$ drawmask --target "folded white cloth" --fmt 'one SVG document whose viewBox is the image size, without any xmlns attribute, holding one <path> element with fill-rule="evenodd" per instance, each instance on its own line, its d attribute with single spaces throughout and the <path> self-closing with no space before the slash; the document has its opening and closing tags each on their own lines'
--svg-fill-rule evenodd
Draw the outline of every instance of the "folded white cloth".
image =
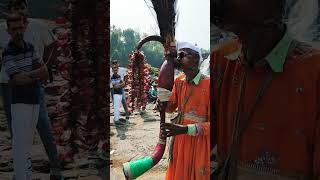
<svg viewBox="0 0 320 180">
<path fill-rule="evenodd" d="M 122 94 L 114 94 L 113 96 L 114 100 L 113 98 L 114 108 L 114 121 L 118 121 L 120 118 L 120 106 L 122 98 Z"/>
<path fill-rule="evenodd" d="M 157 90 L 157 96 L 160 102 L 170 101 L 169 100 L 170 98 L 172 93 L 170 93 L 172 92 L 168 90 L 163 88 L 158 87 Z"/>
<path fill-rule="evenodd" d="M 13 138 L 12 143 L 13 151 L 14 173 L 16 179 L 21 180 L 31 180 L 32 173 L 30 167 L 31 166 L 30 161 L 28 158 L 32 148 L 34 133 L 35 135 L 36 126 L 38 121 L 39 111 L 40 107 L 39 104 L 17 104 L 11 104 L 12 126 L 12 134 Z"/>
</svg>

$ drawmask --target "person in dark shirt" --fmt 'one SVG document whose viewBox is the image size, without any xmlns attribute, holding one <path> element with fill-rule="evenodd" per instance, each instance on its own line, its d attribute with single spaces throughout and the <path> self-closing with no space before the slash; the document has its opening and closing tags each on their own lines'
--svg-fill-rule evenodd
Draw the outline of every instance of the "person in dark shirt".
<svg viewBox="0 0 320 180">
<path fill-rule="evenodd" d="M 112 64 L 112 68 L 113 74 L 111 78 L 111 85 L 113 89 L 113 95 L 114 113 L 114 121 L 117 125 L 119 123 L 120 115 L 120 109 L 119 111 L 121 101 L 122 99 L 122 95 L 124 84 L 125 83 L 121 80 L 121 76 L 118 73 L 118 67 L 116 64 Z"/>
<path fill-rule="evenodd" d="M 12 136 L 13 157 L 14 167 L 14 173 L 15 179 L 22 180 L 31 180 L 31 171 L 28 167 L 28 154 L 30 154 L 32 146 L 34 134 L 38 120 L 40 105 L 39 106 L 40 98 L 40 80 L 45 80 L 48 76 L 46 67 L 38 55 L 33 45 L 24 40 L 24 32 L 26 28 L 25 18 L 17 14 L 10 14 L 7 19 L 8 34 L 10 34 L 11 38 L 7 46 L 2 53 L 2 59 L 3 67 L 9 78 L 9 83 L 11 91 L 11 98 Z"/>
<path fill-rule="evenodd" d="M 111 67 L 110 78 L 113 75 L 114 71 L 114 69 L 117 69 L 117 74 L 120 75 L 121 79 L 124 82 L 118 85 L 118 86 L 122 87 L 122 102 L 121 100 L 125 113 L 127 122 L 129 119 L 130 113 L 131 113 L 129 109 L 126 101 L 126 97 L 124 87 L 125 89 L 126 84 L 125 84 L 127 76 L 125 71 L 119 67 L 119 63 L 118 60 L 112 60 L 111 65 L 112 69 Z M 110 84 L 110 87 L 112 99 L 113 101 L 113 89 L 114 91 L 112 84 Z"/>
</svg>

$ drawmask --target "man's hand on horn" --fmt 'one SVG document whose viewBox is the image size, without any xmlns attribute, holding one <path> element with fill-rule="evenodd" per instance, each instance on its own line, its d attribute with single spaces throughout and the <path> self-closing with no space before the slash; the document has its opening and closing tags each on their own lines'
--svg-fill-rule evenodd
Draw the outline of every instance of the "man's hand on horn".
<svg viewBox="0 0 320 180">
<path fill-rule="evenodd" d="M 186 125 L 182 125 L 169 123 L 163 123 L 162 125 L 161 123 L 160 129 L 163 130 L 164 136 L 165 134 L 167 138 L 168 137 L 184 134 L 187 134 L 188 130 L 188 127 Z"/>
</svg>

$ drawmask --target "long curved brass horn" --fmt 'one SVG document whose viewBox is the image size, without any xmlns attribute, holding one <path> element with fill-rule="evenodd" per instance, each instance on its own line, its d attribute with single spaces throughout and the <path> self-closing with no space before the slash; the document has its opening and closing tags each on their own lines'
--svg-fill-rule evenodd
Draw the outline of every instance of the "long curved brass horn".
<svg viewBox="0 0 320 180">
<path fill-rule="evenodd" d="M 135 179 L 150 169 L 158 163 L 161 159 L 164 153 L 166 145 L 166 137 L 160 129 L 159 140 L 151 156 L 148 156 L 141 159 L 135 161 L 129 162 L 123 164 L 123 171 L 126 179 Z M 165 58 L 160 70 L 158 81 L 158 88 L 162 88 L 171 91 L 173 86 L 174 80 L 174 62 Z M 139 42 L 136 48 L 138 50 L 147 42 L 152 41 L 156 41 L 160 42 L 164 45 L 164 39 L 159 36 L 148 36 Z M 167 103 L 166 101 L 162 102 L 160 101 L 160 124 L 165 123 L 165 114 L 168 101 Z"/>
</svg>

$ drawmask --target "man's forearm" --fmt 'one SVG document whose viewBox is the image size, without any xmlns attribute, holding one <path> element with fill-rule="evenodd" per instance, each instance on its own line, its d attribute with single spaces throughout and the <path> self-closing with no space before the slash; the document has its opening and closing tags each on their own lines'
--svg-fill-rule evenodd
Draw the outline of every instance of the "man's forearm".
<svg viewBox="0 0 320 180">
<path fill-rule="evenodd" d="M 44 64 L 43 66 L 39 68 L 34 70 L 27 73 L 27 75 L 33 78 L 40 78 L 38 79 L 44 80 L 48 79 L 48 71 L 46 66 Z"/>
<path fill-rule="evenodd" d="M 126 86 L 124 82 L 120 84 L 120 88 L 124 88 Z"/>
<path fill-rule="evenodd" d="M 117 84 L 112 87 L 115 89 L 124 88 L 126 86 L 124 82 L 123 83 Z"/>
</svg>

